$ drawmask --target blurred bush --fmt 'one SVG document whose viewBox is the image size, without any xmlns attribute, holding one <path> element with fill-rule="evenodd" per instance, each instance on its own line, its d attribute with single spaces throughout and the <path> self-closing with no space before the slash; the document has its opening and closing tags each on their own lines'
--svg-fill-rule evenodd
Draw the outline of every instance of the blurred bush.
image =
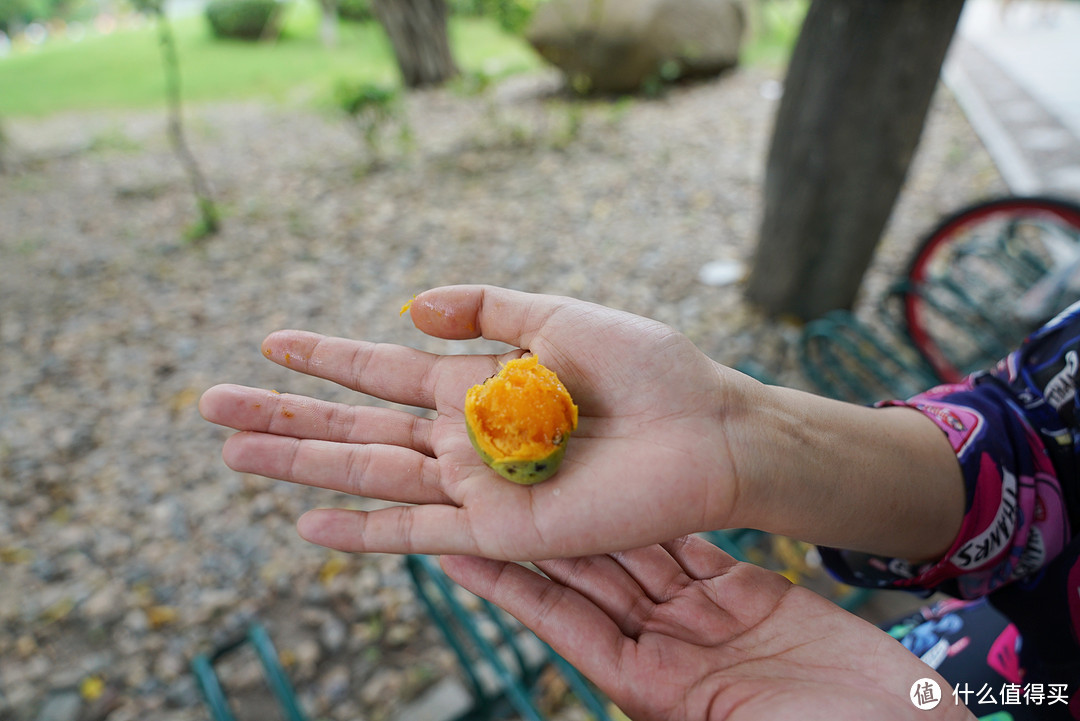
<svg viewBox="0 0 1080 721">
<path fill-rule="evenodd" d="M 337 104 L 348 116 L 353 117 L 369 114 L 379 120 L 383 120 L 393 117 L 398 106 L 399 100 L 399 93 L 396 88 L 369 82 L 355 82 L 339 81 L 335 89 L 335 100 Z"/>
<path fill-rule="evenodd" d="M 373 168 L 384 163 L 383 153 L 384 137 L 389 127 L 396 124 L 399 130 L 398 141 L 403 149 L 411 144 L 412 132 L 402 107 L 401 94 L 399 88 L 363 81 L 359 82 L 339 81 L 335 90 L 335 102 L 349 119 L 359 134 L 370 155 Z"/>
<path fill-rule="evenodd" d="M 370 0 L 338 0 L 338 16 L 343 20 L 355 22 L 367 22 L 375 20 L 373 9 L 372 11 Z"/>
<path fill-rule="evenodd" d="M 0 0 L 0 32 L 12 35 L 34 22 L 45 23 L 52 20 L 61 20 L 67 22 L 90 22 L 100 11 L 99 1 L 95 0 Z"/>
<path fill-rule="evenodd" d="M 472 16 L 483 16 L 491 18 L 505 31 L 514 34 L 521 34 L 535 10 L 544 0 L 448 0 L 448 4 L 452 13 L 459 15 Z"/>
<path fill-rule="evenodd" d="M 211 0 L 204 10 L 214 36 L 220 38 L 232 38 L 250 40 L 259 40 L 276 34 L 283 4 L 277 0 Z"/>
<path fill-rule="evenodd" d="M 514 34 L 521 34 L 537 6 L 546 0 L 447 0 L 448 8 L 453 15 L 468 17 L 487 17 L 495 21 L 504 31 Z M 370 0 L 338 0 L 338 13 L 340 18 L 347 21 L 364 22 L 376 20 Z"/>
</svg>

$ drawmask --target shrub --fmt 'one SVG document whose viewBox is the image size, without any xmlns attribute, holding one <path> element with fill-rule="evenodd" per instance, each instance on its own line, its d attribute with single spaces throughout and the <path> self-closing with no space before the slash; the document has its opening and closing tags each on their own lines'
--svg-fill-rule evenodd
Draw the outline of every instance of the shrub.
<svg viewBox="0 0 1080 721">
<path fill-rule="evenodd" d="M 520 34 L 524 29 L 536 8 L 543 0 L 448 0 L 451 11 L 458 15 L 475 16 L 480 15 L 489 17 L 497 23 L 504 31 L 515 34 Z"/>
<path fill-rule="evenodd" d="M 335 102 L 352 122 L 362 138 L 374 161 L 378 164 L 381 141 L 380 136 L 385 134 L 384 130 L 392 123 L 396 121 L 400 123 L 400 138 L 403 144 L 407 143 L 412 133 L 404 116 L 399 89 L 366 82 L 352 83 L 345 81 L 339 81 L 335 90 Z"/>
<path fill-rule="evenodd" d="M 451 13 L 458 16 L 473 17 L 485 16 L 491 18 L 505 31 L 516 34 L 522 32 L 535 9 L 543 0 L 447 0 L 447 5 Z M 370 21 L 375 19 L 370 0 L 338 0 L 338 15 L 344 20 L 361 22 Z"/>
<path fill-rule="evenodd" d="M 338 15 L 343 20 L 357 22 L 366 22 L 373 21 L 375 18 L 371 5 L 370 0 L 338 0 Z"/>
<path fill-rule="evenodd" d="M 236 38 L 250 40 L 258 40 L 273 35 L 276 31 L 282 7 L 282 3 L 277 0 L 211 0 L 204 10 L 214 36 L 221 38 Z"/>
<path fill-rule="evenodd" d="M 447 4 L 452 14 L 464 16 L 480 16 L 484 14 L 483 4 L 482 0 L 447 0 Z"/>
</svg>

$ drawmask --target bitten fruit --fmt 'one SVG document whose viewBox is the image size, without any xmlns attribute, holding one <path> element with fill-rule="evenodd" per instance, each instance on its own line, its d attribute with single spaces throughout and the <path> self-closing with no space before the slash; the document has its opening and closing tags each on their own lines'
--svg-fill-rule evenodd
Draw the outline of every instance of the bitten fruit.
<svg viewBox="0 0 1080 721">
<path fill-rule="evenodd" d="M 503 477 L 518 484 L 535 484 L 550 478 L 557 470 L 563 458 L 570 434 L 577 427 L 578 409 L 555 373 L 541 364 L 535 356 L 509 361 L 495 376 L 469 389 L 465 403 L 465 416 L 469 439 L 485 463 Z"/>
</svg>

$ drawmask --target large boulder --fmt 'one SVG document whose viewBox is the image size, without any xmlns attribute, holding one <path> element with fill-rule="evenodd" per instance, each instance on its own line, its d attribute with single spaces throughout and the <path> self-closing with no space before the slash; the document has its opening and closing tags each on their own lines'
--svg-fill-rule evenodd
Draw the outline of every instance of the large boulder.
<svg viewBox="0 0 1080 721">
<path fill-rule="evenodd" d="M 526 38 L 544 58 L 562 70 L 575 88 L 598 92 L 634 92 L 651 82 L 676 78 L 714 75 L 737 64 L 746 22 L 742 0 L 549 0 L 538 7 L 526 31 Z"/>
</svg>

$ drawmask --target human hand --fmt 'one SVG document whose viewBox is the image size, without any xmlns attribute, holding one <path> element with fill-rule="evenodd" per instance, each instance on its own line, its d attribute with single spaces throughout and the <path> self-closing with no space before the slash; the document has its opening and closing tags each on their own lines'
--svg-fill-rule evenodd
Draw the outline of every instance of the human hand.
<svg viewBox="0 0 1080 721">
<path fill-rule="evenodd" d="M 612 554 L 537 562 L 547 578 L 517 564 L 474 557 L 443 556 L 442 567 L 459 584 L 508 611 L 596 684 L 615 704 L 637 721 L 656 719 L 879 719 L 974 719 L 964 706 L 956 705 L 944 680 L 888 635 L 809 590 L 752 564 L 738 562 L 708 542 L 693 536 L 658 545 Z M 940 685 L 940 702 L 931 712 L 918 709 L 909 695 L 914 682 L 928 677 Z"/>
<path fill-rule="evenodd" d="M 435 418 L 421 418 L 405 411 L 329 403 L 310 398 L 230 385 L 208 389 L 199 405 L 206 419 L 239 430 L 223 447 L 224 460 L 235 470 L 407 504 L 368 512 L 326 508 L 305 513 L 298 524 L 301 535 L 312 542 L 345 551 L 451 553 L 507 559 L 530 559 L 577 555 L 636 547 L 697 531 L 727 526 L 740 483 L 725 444 L 723 420 L 740 417 L 735 389 L 755 382 L 708 359 L 688 339 L 661 323 L 580 301 L 486 287 L 449 287 L 422 293 L 409 310 L 414 324 L 425 333 L 446 339 L 489 338 L 520 348 L 504 355 L 440 356 L 402 347 L 283 330 L 266 338 L 263 354 L 288 368 L 337 382 L 349 388 L 401 404 L 434 410 Z M 483 464 L 467 439 L 463 411 L 466 389 L 494 374 L 502 363 L 529 350 L 556 372 L 580 408 L 579 424 L 558 474 L 536 486 L 519 486 L 500 478 Z"/>
</svg>

